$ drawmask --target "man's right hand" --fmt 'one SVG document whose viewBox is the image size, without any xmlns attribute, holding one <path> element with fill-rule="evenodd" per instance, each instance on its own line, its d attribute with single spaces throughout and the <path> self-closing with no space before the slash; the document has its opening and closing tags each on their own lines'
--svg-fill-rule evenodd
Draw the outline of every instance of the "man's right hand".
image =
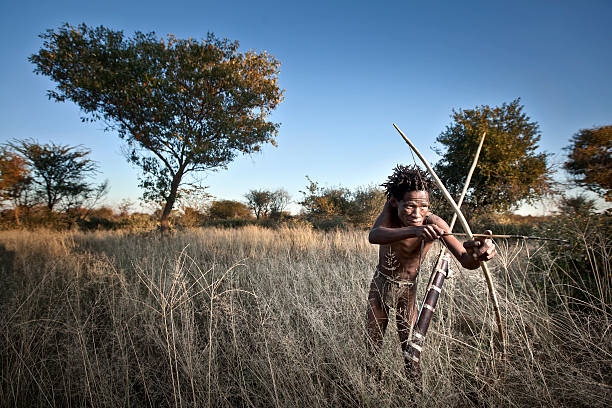
<svg viewBox="0 0 612 408">
<path fill-rule="evenodd" d="M 442 237 L 445 232 L 442 228 L 437 225 L 433 224 L 430 224 L 422 226 L 416 227 L 417 229 L 416 236 L 422 239 L 427 242 L 431 242 Z"/>
</svg>

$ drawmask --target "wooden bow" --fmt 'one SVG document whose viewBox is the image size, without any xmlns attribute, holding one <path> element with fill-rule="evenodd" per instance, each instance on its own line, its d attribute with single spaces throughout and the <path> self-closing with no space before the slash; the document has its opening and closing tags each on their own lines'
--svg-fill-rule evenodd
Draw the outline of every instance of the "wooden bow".
<svg viewBox="0 0 612 408">
<path fill-rule="evenodd" d="M 453 209 L 456 216 L 461 224 L 469 239 L 473 239 L 473 234 L 465 218 L 457 205 L 437 175 L 431 166 L 416 147 L 404 134 L 395 123 L 393 125 L 405 141 L 419 158 L 427 169 L 445 198 L 449 204 Z M 490 297 L 492 301 L 497 323 L 500 340 L 502 347 L 502 356 L 505 356 L 505 338 L 502 318 L 496 293 L 491 275 L 486 263 L 481 260 L 480 265 L 486 281 Z"/>
</svg>

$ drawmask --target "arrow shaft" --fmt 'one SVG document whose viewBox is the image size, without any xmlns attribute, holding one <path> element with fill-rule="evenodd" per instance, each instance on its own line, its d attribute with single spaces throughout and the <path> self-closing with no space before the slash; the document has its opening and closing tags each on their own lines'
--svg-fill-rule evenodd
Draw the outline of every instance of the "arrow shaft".
<svg viewBox="0 0 612 408">
<path fill-rule="evenodd" d="M 568 243 L 569 241 L 563 239 L 543 237 L 516 235 L 494 234 L 490 235 L 486 234 L 472 234 L 472 237 L 487 237 L 491 238 L 512 239 L 539 240 L 550 241 L 554 241 L 559 242 Z M 445 233 L 441 236 L 469 236 L 464 233 L 454 233 Z"/>
</svg>

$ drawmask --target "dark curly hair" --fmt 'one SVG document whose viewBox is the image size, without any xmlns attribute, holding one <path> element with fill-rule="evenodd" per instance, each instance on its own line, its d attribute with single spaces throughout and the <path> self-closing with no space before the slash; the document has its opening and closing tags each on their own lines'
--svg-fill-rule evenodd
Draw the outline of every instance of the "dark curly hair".
<svg viewBox="0 0 612 408">
<path fill-rule="evenodd" d="M 422 171 L 417 165 L 408 166 L 398 165 L 394 169 L 392 175 L 388 177 L 387 181 L 381 185 L 385 190 L 387 198 L 395 197 L 396 199 L 401 200 L 406 192 L 415 191 L 425 191 L 429 192 L 434 188 L 435 184 L 429 176 L 427 172 Z"/>
</svg>

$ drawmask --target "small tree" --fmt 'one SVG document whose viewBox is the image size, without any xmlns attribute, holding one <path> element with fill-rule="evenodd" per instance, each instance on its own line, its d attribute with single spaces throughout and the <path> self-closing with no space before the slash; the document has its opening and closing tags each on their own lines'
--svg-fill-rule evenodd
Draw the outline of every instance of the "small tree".
<svg viewBox="0 0 612 408">
<path fill-rule="evenodd" d="M 31 179 L 35 195 L 44 202 L 49 211 L 54 210 L 60 204 L 64 209 L 81 206 L 89 200 L 91 205 L 101 198 L 107 191 L 107 183 L 103 182 L 98 186 L 93 185 L 88 179 L 98 172 L 96 163 L 88 158 L 90 151 L 80 146 L 57 145 L 53 143 L 44 144 L 31 140 L 16 140 L 10 143 L 10 147 L 23 156 L 31 171 Z"/>
<path fill-rule="evenodd" d="M 280 216 L 287 207 L 291 201 L 291 196 L 285 189 L 281 188 L 271 193 L 270 212 L 272 216 Z"/>
<path fill-rule="evenodd" d="M 57 83 L 56 89 L 48 92 L 50 98 L 60 102 L 69 100 L 77 104 L 85 114 L 84 120 L 104 120 L 109 130 L 115 130 L 127 143 L 129 161 L 142 169 L 141 185 L 145 199 L 157 202 L 161 199 L 165 202 L 160 219 L 162 233 L 168 233 L 168 218 L 178 196 L 184 177 L 198 171 L 213 170 L 226 166 L 238 154 L 258 151 L 264 143 L 273 143 L 279 125 L 265 119 L 282 100 L 282 92 L 276 83 L 280 63 L 268 53 L 238 52 L 238 42 L 218 39 L 211 33 L 202 41 L 192 39 L 182 40 L 169 35 L 166 40 L 157 38 L 154 33 L 143 34 L 137 31 L 132 38 L 126 38 L 122 31 L 114 31 L 104 27 L 91 28 L 83 24 L 76 27 L 66 24 L 55 30 L 49 30 L 40 36 L 45 42 L 40 51 L 30 57 L 36 73 L 48 76 Z"/>
<path fill-rule="evenodd" d="M 119 216 L 124 217 L 130 216 L 129 215 L 131 210 L 134 206 L 134 202 L 131 200 L 126 198 L 121 200 L 118 206 Z"/>
<path fill-rule="evenodd" d="M 253 211 L 255 215 L 258 220 L 262 217 L 267 217 L 270 211 L 270 207 L 272 202 L 272 193 L 268 191 L 264 190 L 250 190 L 245 196 L 247 202 L 247 206 Z"/>
<path fill-rule="evenodd" d="M 10 201 L 13 206 L 14 215 L 17 225 L 21 224 L 19 213 L 19 207 L 28 206 L 29 202 L 30 190 L 32 180 L 26 160 L 21 156 L 16 153 L 11 151 L 5 146 L 0 151 L 0 198 L 4 201 Z"/>
<path fill-rule="evenodd" d="M 612 201 L 612 125 L 608 125 L 589 129 L 581 129 L 571 138 L 571 145 L 565 148 L 569 151 L 568 158 L 564 165 L 565 169 L 574 177 L 574 181 L 592 191 L 604 196 L 607 201 Z"/>
<path fill-rule="evenodd" d="M 453 121 L 437 139 L 444 148 L 436 150 L 442 157 L 435 167 L 438 174 L 452 195 L 458 198 L 463 187 L 464 181 L 483 132 L 488 132 L 480 156 L 479 161 L 472 178 L 470 192 L 466 197 L 463 205 L 473 212 L 498 211 L 505 211 L 515 207 L 522 201 L 531 202 L 549 191 L 551 169 L 547 167 L 547 153 L 536 153 L 540 136 L 538 124 L 530 119 L 523 111 L 519 98 L 508 104 L 492 108 L 486 105 L 466 110 L 453 111 L 452 117 Z"/>
</svg>

